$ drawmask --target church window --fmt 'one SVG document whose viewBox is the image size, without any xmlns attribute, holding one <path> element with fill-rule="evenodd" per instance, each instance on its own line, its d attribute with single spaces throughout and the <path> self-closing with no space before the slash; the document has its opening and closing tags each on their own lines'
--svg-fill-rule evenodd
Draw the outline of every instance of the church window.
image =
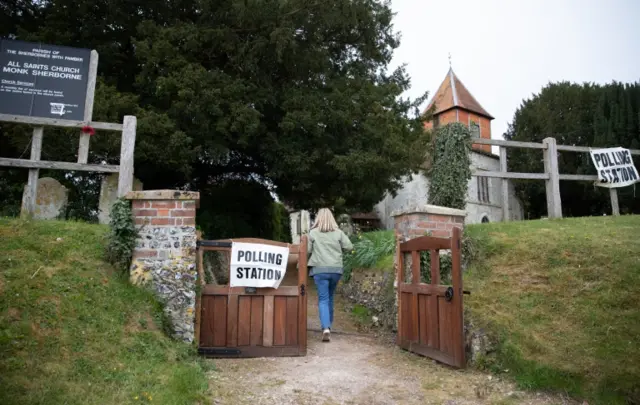
<svg viewBox="0 0 640 405">
<path fill-rule="evenodd" d="M 478 195 L 477 197 L 479 202 L 484 203 L 490 203 L 489 186 L 489 178 L 481 176 L 476 176 L 477 182 Z"/>
<path fill-rule="evenodd" d="M 480 127 L 478 123 L 471 121 L 470 125 L 470 129 L 471 137 L 474 138 L 480 138 Z"/>
</svg>

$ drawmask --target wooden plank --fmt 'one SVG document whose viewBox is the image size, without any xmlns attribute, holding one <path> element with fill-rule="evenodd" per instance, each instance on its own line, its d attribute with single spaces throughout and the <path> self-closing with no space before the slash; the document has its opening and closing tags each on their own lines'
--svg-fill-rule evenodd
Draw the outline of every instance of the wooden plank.
<svg viewBox="0 0 640 405">
<path fill-rule="evenodd" d="M 428 300 L 429 296 L 421 294 L 418 297 L 419 324 L 419 343 L 422 345 L 427 345 L 429 341 L 428 336 L 428 327 L 429 323 L 428 312 Z"/>
<path fill-rule="evenodd" d="M 562 218 L 562 210 L 559 183 L 558 152 L 555 138 L 544 138 L 543 143 L 548 146 L 544 151 L 543 155 L 544 161 L 545 173 L 549 176 L 545 183 L 546 185 L 546 195 L 547 201 L 548 217 L 552 219 L 558 218 Z"/>
<path fill-rule="evenodd" d="M 213 346 L 213 326 L 214 322 L 213 299 L 216 297 L 203 297 L 202 304 L 202 329 L 201 333 L 200 346 Z"/>
<path fill-rule="evenodd" d="M 287 297 L 283 296 L 274 296 L 274 329 L 273 346 L 284 346 L 286 342 L 286 321 Z"/>
<path fill-rule="evenodd" d="M 274 330 L 274 296 L 264 296 L 263 319 L 264 324 L 263 329 L 263 340 L 262 345 L 266 347 L 273 346 Z"/>
<path fill-rule="evenodd" d="M 595 149 L 605 149 L 608 147 L 595 147 L 581 146 L 561 145 L 557 145 L 557 150 L 560 151 L 579 152 L 583 152 L 588 153 Z M 640 155 L 640 150 L 634 149 L 630 149 L 630 153 L 633 155 Z"/>
<path fill-rule="evenodd" d="M 510 141 L 494 139 L 477 138 L 473 140 L 473 144 L 479 144 L 499 146 L 508 147 L 520 148 L 537 149 L 543 149 L 546 147 L 540 143 L 526 142 L 514 141 Z"/>
<path fill-rule="evenodd" d="M 301 238 L 300 246 L 298 257 L 298 286 L 304 286 L 304 294 L 299 292 L 298 305 L 298 334 L 299 332 L 298 340 L 299 348 L 301 354 L 306 354 L 307 348 L 307 299 L 308 283 L 307 274 L 308 270 L 307 265 L 307 235 L 303 235 Z"/>
<path fill-rule="evenodd" d="M 507 179 L 503 178 L 501 180 L 502 214 L 502 220 L 505 222 L 509 221 L 509 184 Z M 500 147 L 500 171 L 504 174 L 508 173 L 507 158 L 507 151 L 506 147 Z"/>
<path fill-rule="evenodd" d="M 134 170 L 134 154 L 136 135 L 137 120 L 135 116 L 125 116 L 124 119 L 121 143 L 120 166 L 118 184 L 118 197 L 123 197 L 127 192 L 132 191 Z"/>
<path fill-rule="evenodd" d="M 251 296 L 239 296 L 238 323 L 238 346 L 246 346 L 250 345 L 251 341 Z"/>
<path fill-rule="evenodd" d="M 549 175 L 545 173 L 528 173 L 508 172 L 504 173 L 500 171 L 493 171 L 475 170 L 472 172 L 472 176 L 485 177 L 497 178 L 508 179 L 518 179 L 541 180 L 545 180 L 549 178 Z"/>
<path fill-rule="evenodd" d="M 411 306 L 411 340 L 416 343 L 419 343 L 419 327 L 420 323 L 419 314 L 419 307 L 418 294 L 414 292 L 411 296 L 411 302 L 410 300 Z"/>
<path fill-rule="evenodd" d="M 461 230 L 455 227 L 452 233 L 452 247 L 451 251 L 452 269 L 452 281 L 454 292 L 454 296 L 452 301 L 451 316 L 451 331 L 454 357 L 456 361 L 456 366 L 462 368 L 466 367 L 465 347 L 463 303 L 464 299 L 463 290 L 463 281 L 461 265 Z"/>
<path fill-rule="evenodd" d="M 400 251 L 403 252 L 419 251 L 435 249 L 437 250 L 442 249 L 450 249 L 450 240 L 447 238 L 440 238 L 428 236 L 424 236 L 415 238 L 400 244 Z"/>
<path fill-rule="evenodd" d="M 98 57 L 98 53 L 94 50 L 92 50 L 90 56 L 88 76 L 87 89 L 84 114 L 83 118 L 85 122 L 91 122 L 93 110 L 96 81 L 97 77 Z M 81 132 L 79 141 L 78 158 L 77 163 L 86 164 L 88 160 L 88 156 L 90 140 L 91 135 L 87 134 Z"/>
<path fill-rule="evenodd" d="M 618 197 L 617 190 L 616 188 L 609 188 L 610 196 L 612 211 L 612 215 L 617 216 L 621 215 L 620 214 Z"/>
<path fill-rule="evenodd" d="M 227 297 L 223 296 L 214 296 L 213 299 L 214 323 L 213 324 L 213 346 L 218 347 L 222 347 L 226 345 L 227 331 Z"/>
<path fill-rule="evenodd" d="M 438 297 L 438 327 L 439 341 L 440 345 L 439 350 L 454 357 L 454 350 L 455 342 L 453 342 L 452 325 L 452 318 L 453 312 L 451 311 L 452 303 L 446 301 L 444 297 Z"/>
<path fill-rule="evenodd" d="M 262 345 L 263 341 L 263 327 L 264 307 L 263 303 L 264 297 L 260 296 L 254 296 L 250 298 L 251 300 L 251 313 L 250 317 L 251 321 L 250 334 L 250 345 L 255 346 Z"/>
<path fill-rule="evenodd" d="M 200 291 L 196 294 L 195 313 L 195 327 L 194 325 L 195 341 L 199 347 L 200 341 L 200 336 L 202 304 L 202 293 L 201 289 L 205 282 L 204 277 L 203 256 L 204 252 L 201 250 L 197 250 L 197 262 L 196 264 L 198 275 L 197 285 L 200 286 Z"/>
<path fill-rule="evenodd" d="M 412 325 L 411 300 L 413 295 L 408 293 L 403 292 L 401 295 L 399 309 L 402 313 L 401 324 L 398 331 L 401 335 L 400 342 L 412 342 Z"/>
<path fill-rule="evenodd" d="M 206 295 L 237 295 L 246 296 L 244 295 L 255 296 L 257 295 L 266 296 L 270 295 L 275 296 L 298 296 L 299 290 L 298 286 L 281 286 L 277 289 L 269 288 L 257 288 L 255 293 L 246 293 L 245 287 L 233 287 L 214 285 L 208 284 L 203 287 L 202 293 Z"/>
<path fill-rule="evenodd" d="M 238 330 L 239 318 L 238 314 L 239 308 L 239 295 L 227 296 L 227 346 L 234 347 L 238 345 Z"/>
<path fill-rule="evenodd" d="M 39 171 L 37 168 L 29 169 L 27 184 L 24 189 L 21 211 L 21 216 L 24 218 L 32 218 L 35 212 L 37 196 L 37 190 L 39 175 Z M 33 129 L 31 147 L 30 162 L 35 162 L 40 160 L 41 154 L 44 127 L 37 127 Z M 2 165 L 1 160 L 0 165 Z"/>
<path fill-rule="evenodd" d="M 19 123 L 42 126 L 50 126 L 81 129 L 83 126 L 88 125 L 96 129 L 108 131 L 123 131 L 123 124 L 99 122 L 90 122 L 71 120 L 47 118 L 5 114 L 0 114 L 0 121 L 6 122 Z"/>
<path fill-rule="evenodd" d="M 428 346 L 429 346 L 435 349 L 440 349 L 439 328 L 439 303 L 437 295 L 428 295 L 428 308 L 427 312 L 428 330 Z"/>
<path fill-rule="evenodd" d="M 286 297 L 286 324 L 285 345 L 298 345 L 298 297 Z"/>
<path fill-rule="evenodd" d="M 412 260 L 412 264 L 411 268 L 412 272 L 412 277 L 411 284 L 415 285 L 420 283 L 421 281 L 420 266 L 420 255 L 418 251 L 415 250 L 411 252 Z"/>
<path fill-rule="evenodd" d="M 581 175 L 563 174 L 559 174 L 559 180 L 568 181 L 597 181 L 599 176 L 595 175 Z"/>
<path fill-rule="evenodd" d="M 405 343 L 405 344 L 399 346 L 404 349 L 423 356 L 428 357 L 445 364 L 455 366 L 455 359 L 451 356 L 444 353 L 436 349 L 427 346 L 419 345 L 418 346 Z"/>
<path fill-rule="evenodd" d="M 210 348 L 217 349 L 213 347 L 202 347 L 198 350 L 206 353 L 201 353 L 203 356 L 211 358 L 245 358 L 268 357 L 277 357 L 300 356 L 302 355 L 297 346 L 292 347 L 288 346 L 275 347 L 251 346 L 244 346 L 230 349 L 237 349 L 241 352 L 237 354 L 230 353 L 228 354 L 218 354 L 214 355 L 208 354 L 205 351 Z"/>
<path fill-rule="evenodd" d="M 0 157 L 0 166 L 21 168 L 38 169 L 69 170 L 67 171 L 87 171 L 107 173 L 117 173 L 119 170 L 119 166 L 115 165 L 82 164 L 71 162 L 40 161 L 35 161 L 23 159 L 5 158 Z"/>
<path fill-rule="evenodd" d="M 430 265 L 431 283 L 429 284 L 436 285 L 440 285 L 440 255 L 438 250 L 430 250 Z"/>
<path fill-rule="evenodd" d="M 444 296 L 446 291 L 448 287 L 445 285 L 441 285 L 421 284 L 415 285 L 406 283 L 402 283 L 398 288 L 399 291 L 405 293 L 411 293 L 424 294 L 431 295 Z"/>
</svg>

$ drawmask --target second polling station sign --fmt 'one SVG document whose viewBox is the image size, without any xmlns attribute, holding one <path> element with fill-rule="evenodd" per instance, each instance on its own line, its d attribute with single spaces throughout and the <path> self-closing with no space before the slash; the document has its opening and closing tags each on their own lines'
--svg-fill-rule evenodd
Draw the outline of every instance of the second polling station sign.
<svg viewBox="0 0 640 405">
<path fill-rule="evenodd" d="M 289 251 L 289 247 L 284 247 L 253 243 L 241 243 L 233 242 L 231 251 L 230 274 L 230 286 L 235 287 L 278 288 L 286 273 Z"/>
<path fill-rule="evenodd" d="M 596 183 L 597 186 L 609 188 L 615 188 L 628 186 L 638 182 L 640 178 L 634 164 L 630 150 L 619 147 L 600 149 L 590 151 L 591 158 L 598 173 L 598 180 Z"/>
</svg>

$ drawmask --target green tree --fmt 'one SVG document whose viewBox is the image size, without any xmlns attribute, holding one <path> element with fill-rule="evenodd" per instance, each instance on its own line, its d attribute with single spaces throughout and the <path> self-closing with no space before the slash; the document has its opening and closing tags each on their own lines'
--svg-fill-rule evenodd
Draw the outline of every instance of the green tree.
<svg viewBox="0 0 640 405">
<path fill-rule="evenodd" d="M 560 82 L 547 85 L 539 93 L 524 101 L 515 114 L 513 120 L 504 136 L 506 140 L 540 142 L 547 137 L 555 137 L 558 144 L 600 147 L 616 147 L 637 148 L 640 140 L 640 127 L 638 119 L 640 108 L 640 83 L 625 84 L 614 82 L 606 85 L 580 84 Z M 584 216 L 610 214 L 611 210 L 608 190 L 593 186 L 593 182 L 561 181 L 560 188 L 564 216 Z M 547 215 L 545 189 L 543 181 L 518 181 L 516 185 L 516 192 L 523 202 L 527 218 L 537 218 Z M 509 171 L 538 173 L 544 171 L 541 151 L 512 148 L 508 152 Z M 558 160 L 560 173 L 571 174 L 596 174 L 589 155 L 585 153 L 561 152 Z M 621 212 L 640 213 L 640 199 L 636 198 L 633 187 L 618 189 Z M 636 168 L 639 162 L 635 157 Z"/>
<path fill-rule="evenodd" d="M 392 71 L 388 67 L 399 39 L 391 24 L 393 15 L 388 0 L 345 0 L 319 1 L 293 0 L 249 1 L 173 0 L 148 6 L 126 0 L 103 1 L 35 0 L 19 3 L 34 16 L 24 22 L 20 13 L 14 13 L 2 27 L 1 35 L 62 45 L 95 48 L 100 54 L 95 120 L 118 121 L 127 113 L 139 117 L 135 159 L 136 174 L 147 188 L 188 188 L 220 196 L 214 189 L 233 184 L 243 191 L 250 182 L 262 202 L 263 189 L 278 195 L 287 205 L 297 208 L 311 208 L 343 202 L 346 207 L 368 209 L 386 193 L 398 189 L 404 176 L 417 169 L 424 159 L 426 142 L 418 107 L 427 95 L 414 100 L 399 97 L 410 85 L 404 66 Z M 45 137 L 46 159 L 74 161 L 78 135 L 75 131 L 47 130 Z M 90 162 L 118 162 L 118 137 L 100 132 L 91 141 Z M 6 154 L 16 158 L 30 140 L 24 127 L 1 125 L 0 145 L 9 144 Z M 217 201 L 201 204 L 200 213 L 219 218 L 224 214 Z M 249 196 L 234 201 L 250 210 L 254 199 Z M 252 230 L 259 234 L 262 225 L 255 223 Z M 229 183 L 233 179 L 242 179 L 241 183 Z"/>
</svg>

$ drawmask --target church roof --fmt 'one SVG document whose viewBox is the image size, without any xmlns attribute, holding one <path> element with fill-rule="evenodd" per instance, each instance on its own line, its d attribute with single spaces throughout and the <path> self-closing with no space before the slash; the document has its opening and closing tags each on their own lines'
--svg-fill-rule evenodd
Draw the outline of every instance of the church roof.
<svg viewBox="0 0 640 405">
<path fill-rule="evenodd" d="M 426 110 L 429 110 L 435 103 L 435 108 L 434 115 L 456 107 L 464 109 L 492 119 L 494 118 L 481 106 L 450 68 L 447 75 L 430 102 Z"/>
</svg>

